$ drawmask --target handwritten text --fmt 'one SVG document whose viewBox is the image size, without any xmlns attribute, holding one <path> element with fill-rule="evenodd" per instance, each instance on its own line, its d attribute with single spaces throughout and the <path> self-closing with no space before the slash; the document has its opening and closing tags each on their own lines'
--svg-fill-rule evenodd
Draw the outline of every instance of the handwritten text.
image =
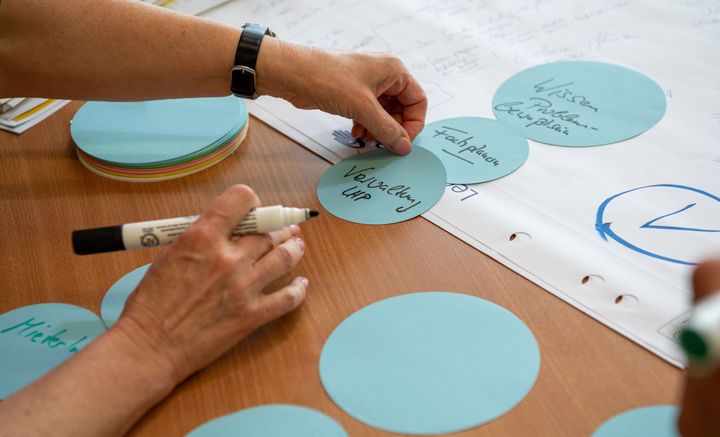
<svg viewBox="0 0 720 437">
<path fill-rule="evenodd" d="M 467 132 L 462 130 L 446 126 L 442 126 L 442 130 L 435 129 L 434 138 L 440 137 L 447 142 L 452 144 L 461 150 L 451 152 L 444 148 L 442 149 L 445 153 L 472 165 L 476 164 L 466 156 L 458 156 L 467 153 L 471 155 L 477 155 L 485 161 L 494 166 L 498 166 L 500 164 L 499 160 L 488 153 L 486 144 L 476 145 L 471 144 L 474 137 Z"/>
<path fill-rule="evenodd" d="M 411 193 L 412 187 L 407 185 L 391 185 L 367 173 L 375 169 L 375 167 L 370 167 L 361 169 L 357 169 L 357 165 L 353 165 L 352 169 L 345 173 L 344 177 L 352 179 L 361 184 L 345 189 L 342 193 L 343 196 L 353 199 L 352 201 L 367 200 L 372 198 L 372 192 L 367 190 L 379 191 L 387 195 L 396 197 L 409 203 L 409 206 L 400 206 L 394 210 L 399 213 L 404 213 L 423 202 L 416 199 Z"/>
<path fill-rule="evenodd" d="M 60 337 L 67 333 L 67 329 L 61 329 L 49 335 L 47 329 L 53 327 L 44 320 L 37 321 L 32 317 L 22 322 L 4 329 L 0 330 L 0 334 L 21 336 L 29 341 L 53 350 L 57 349 L 61 350 L 65 350 L 69 353 L 74 353 L 78 351 L 80 345 L 89 338 L 84 336 L 70 345 Z"/>
</svg>

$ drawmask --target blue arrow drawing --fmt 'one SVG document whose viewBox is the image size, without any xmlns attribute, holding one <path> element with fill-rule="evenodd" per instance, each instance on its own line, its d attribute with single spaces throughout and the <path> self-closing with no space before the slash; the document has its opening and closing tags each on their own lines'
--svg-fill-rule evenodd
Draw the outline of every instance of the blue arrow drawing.
<svg viewBox="0 0 720 437">
<path fill-rule="evenodd" d="M 674 215 L 678 214 L 691 208 L 697 204 L 693 203 L 678 210 L 662 216 L 656 218 L 646 223 L 639 228 L 663 229 L 670 230 L 676 230 L 696 232 L 720 232 L 720 229 L 709 229 L 693 228 L 674 226 L 654 225 L 652 224 L 664 218 Z"/>
<path fill-rule="evenodd" d="M 604 213 L 607 206 L 613 199 L 631 192 L 643 189 L 655 187 L 662 187 L 673 188 L 691 191 L 708 197 L 720 203 L 720 197 L 711 194 L 705 191 L 691 187 L 673 184 L 656 184 L 636 188 L 619 193 L 608 198 L 602 202 L 597 211 L 595 227 L 601 238 L 606 242 L 609 238 L 634 251 L 657 259 L 685 265 L 696 265 L 697 263 L 690 262 L 669 257 L 658 254 L 639 247 L 626 240 L 621 237 L 611 229 L 612 222 L 605 222 L 603 218 Z M 686 206 L 678 210 L 650 220 L 639 228 L 663 229 L 668 230 L 698 232 L 720 232 L 720 229 L 712 229 L 690 228 L 675 226 L 654 225 L 654 223 L 662 219 L 685 211 L 697 205 L 694 203 Z"/>
</svg>

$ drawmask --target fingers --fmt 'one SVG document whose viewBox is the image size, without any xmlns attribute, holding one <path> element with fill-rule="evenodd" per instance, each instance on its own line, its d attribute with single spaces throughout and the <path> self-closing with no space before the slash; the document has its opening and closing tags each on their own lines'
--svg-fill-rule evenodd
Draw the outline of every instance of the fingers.
<svg viewBox="0 0 720 437">
<path fill-rule="evenodd" d="M 716 259 L 700 264 L 695 270 L 693 274 L 693 282 L 695 293 L 695 301 L 699 300 L 715 292 L 720 292 L 720 259 Z"/>
<path fill-rule="evenodd" d="M 290 312 L 299 306 L 305 298 L 308 281 L 306 278 L 298 277 L 289 285 L 281 289 L 260 298 L 257 303 L 258 323 L 262 325 L 280 317 Z"/>
<path fill-rule="evenodd" d="M 252 284 L 255 289 L 260 290 L 265 287 L 268 283 L 291 270 L 300 260 L 304 254 L 305 244 L 303 240 L 298 237 L 294 237 L 280 244 L 265 255 L 254 264 L 252 274 Z"/>
<path fill-rule="evenodd" d="M 360 124 L 354 121 L 353 124 L 351 131 L 351 135 L 356 138 L 364 136 L 366 133 L 366 129 Z"/>
<path fill-rule="evenodd" d="M 368 94 L 368 101 L 366 110 L 359 111 L 361 114 L 357 121 L 365 127 L 373 136 L 390 150 L 395 153 L 405 155 L 411 151 L 411 144 L 408 134 L 405 130 L 380 103 L 374 95 Z"/>
<path fill-rule="evenodd" d="M 419 83 L 407 70 L 401 61 L 392 57 L 383 58 L 380 64 L 380 69 L 386 77 L 379 85 L 372 96 L 368 95 L 365 99 L 365 103 L 361 102 L 359 114 L 356 118 L 352 132 L 354 136 L 363 135 L 365 139 L 375 138 L 393 152 L 403 155 L 409 153 L 411 149 L 411 140 L 417 136 L 424 126 L 428 103 L 426 95 Z"/>
<path fill-rule="evenodd" d="M 264 234 L 258 234 L 246 235 L 238 239 L 235 244 L 236 248 L 242 252 L 244 258 L 251 260 L 253 263 L 282 243 L 295 236 L 299 235 L 300 227 L 296 225 L 292 225 L 281 230 Z"/>
<path fill-rule="evenodd" d="M 260 206 L 260 201 L 252 189 L 245 185 L 235 185 L 229 188 L 213 201 L 210 206 L 193 225 L 188 232 L 194 228 L 196 229 L 209 228 L 208 236 L 211 237 L 216 234 L 220 238 L 226 239 L 230 237 L 234 229 L 248 213 L 252 209 Z"/>
<path fill-rule="evenodd" d="M 395 97 L 401 106 L 402 109 L 401 120 L 402 127 L 408 132 L 410 139 L 414 139 L 424 126 L 428 103 L 426 94 L 418 82 L 408 73 L 404 73 L 401 79 L 392 84 L 384 94 Z"/>
</svg>

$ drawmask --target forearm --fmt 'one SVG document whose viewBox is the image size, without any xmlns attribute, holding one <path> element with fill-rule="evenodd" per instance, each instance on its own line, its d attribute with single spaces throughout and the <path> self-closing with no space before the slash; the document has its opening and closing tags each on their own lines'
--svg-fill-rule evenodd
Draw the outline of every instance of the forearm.
<svg viewBox="0 0 720 437">
<path fill-rule="evenodd" d="M 0 403 L 0 436 L 43 436 L 47 435 L 70 436 L 107 436 L 123 434 L 149 409 L 167 395 L 176 384 L 177 378 L 162 359 L 155 354 L 156 349 L 147 338 L 130 337 L 120 330 L 114 328 L 89 345 L 52 372 Z"/>
<path fill-rule="evenodd" d="M 187 16 L 132 0 L 110 0 L 104 1 L 82 0 L 45 1 L 40 0 L 3 0 L 0 4 L 0 96 L 31 96 L 105 100 L 141 100 L 158 98 L 229 95 L 230 71 L 241 29 L 195 17 Z"/>
</svg>

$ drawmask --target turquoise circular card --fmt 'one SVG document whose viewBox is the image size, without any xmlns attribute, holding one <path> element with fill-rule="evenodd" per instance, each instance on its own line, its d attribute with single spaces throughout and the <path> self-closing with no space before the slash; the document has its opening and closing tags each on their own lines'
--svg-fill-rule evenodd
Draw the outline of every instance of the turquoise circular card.
<svg viewBox="0 0 720 437">
<path fill-rule="evenodd" d="M 534 336 L 527 326 L 510 312 L 488 301 L 468 295 L 444 292 L 424 292 L 404 295 L 383 300 L 368 306 L 350 316 L 333 331 L 321 353 L 319 367 L 322 384 L 333 401 L 350 415 L 367 424 L 388 431 L 407 434 L 437 434 L 455 432 L 481 425 L 509 411 L 522 400 L 534 384 L 540 370 L 540 351 Z"/>
<path fill-rule="evenodd" d="M 53 303 L 47 303 L 21 307 L 0 315 L 0 389 L 0 399 L 4 399 L 13 393 L 41 377 L 70 357 L 104 332 L 105 328 L 98 316 L 86 309 L 72 305 Z"/>
<path fill-rule="evenodd" d="M 288 437 L 347 437 L 347 433 L 336 421 L 321 413 L 308 408 L 291 405 L 276 404 L 254 407 L 221 417 L 208 422 L 190 432 L 187 437 Z"/>
<path fill-rule="evenodd" d="M 521 166 L 527 159 L 529 152 L 528 140 L 512 127 L 492 119 L 473 117 L 461 117 L 442 120 L 428 124 L 416 138 L 412 144 L 431 150 L 442 162 L 447 172 L 447 182 L 455 184 L 473 184 L 493 180 L 509 174 Z"/>
<path fill-rule="evenodd" d="M 446 171 L 441 161 L 432 153 L 424 148 L 416 147 L 407 156 L 399 156 L 382 149 L 356 155 L 338 162 L 329 168 L 319 181 L 317 190 L 318 198 L 325 209 L 333 215 L 352 222 L 367 224 L 384 224 L 400 222 L 422 214 L 433 206 L 443 195 L 446 184 Z"/>
<path fill-rule="evenodd" d="M 652 79 L 631 69 L 611 64 L 589 61 L 562 61 L 536 66 L 520 72 L 504 82 L 496 92 L 492 103 L 495 116 L 500 121 L 515 127 L 528 138 L 546 144 L 565 146 L 595 146 L 618 142 L 637 136 L 655 125 L 665 113 L 666 103 L 664 92 Z"/>
<path fill-rule="evenodd" d="M 108 328 L 112 327 L 117 321 L 122 313 L 126 302 L 129 296 L 135 289 L 148 271 L 152 264 L 147 264 L 132 271 L 125 275 L 112 285 L 103 298 L 101 305 L 101 315 L 104 325 Z"/>
<path fill-rule="evenodd" d="M 161 100 L 137 102 L 88 102 L 79 109 L 71 123 L 71 135 L 78 148 L 96 159 L 123 165 L 136 165 L 167 163 L 180 163 L 194 158 L 202 151 L 210 153 L 216 146 L 222 145 L 228 138 L 241 130 L 249 117 L 243 100 L 233 96 L 219 98 L 201 98 Z"/>
<path fill-rule="evenodd" d="M 592 437 L 680 437 L 676 422 L 679 412 L 678 408 L 674 406 L 664 405 L 656 406 L 642 407 L 627 411 L 612 418 L 599 427 L 593 434 Z"/>
</svg>

